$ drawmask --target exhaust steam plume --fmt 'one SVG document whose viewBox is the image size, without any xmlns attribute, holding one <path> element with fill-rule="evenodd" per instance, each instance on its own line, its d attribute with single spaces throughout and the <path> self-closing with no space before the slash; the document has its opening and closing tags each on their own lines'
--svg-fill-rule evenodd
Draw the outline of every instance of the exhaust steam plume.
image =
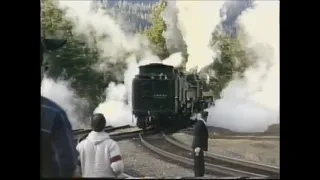
<svg viewBox="0 0 320 180">
<path fill-rule="evenodd" d="M 253 0 L 230 1 L 231 0 L 227 1 L 226 1 L 221 10 L 221 16 L 223 20 L 222 19 L 221 26 L 222 28 L 225 33 L 230 35 L 233 37 L 235 37 L 239 28 L 238 25 L 236 21 L 237 21 L 238 16 L 240 16 L 243 11 L 252 6 L 252 4 Z"/>
<path fill-rule="evenodd" d="M 167 5 L 162 15 L 162 17 L 166 25 L 166 31 L 163 32 L 163 37 L 165 38 L 166 42 L 167 50 L 168 48 L 169 52 L 182 52 L 183 49 L 182 48 L 184 44 L 184 41 L 180 30 L 178 27 L 178 19 L 177 12 L 178 14 L 178 9 L 176 8 L 175 1 L 167 1 Z"/>
<path fill-rule="evenodd" d="M 209 115 L 208 124 L 236 131 L 262 131 L 270 124 L 279 121 L 279 17 L 279 6 L 277 1 L 259 2 L 255 3 L 252 9 L 247 9 L 238 19 L 238 23 L 244 30 L 249 39 L 242 39 L 242 42 L 248 50 L 254 50 L 256 56 L 252 57 L 257 63 L 246 71 L 244 79 L 235 78 L 222 93 L 222 99 L 215 101 L 216 106 L 209 109 Z M 97 46 L 100 52 L 100 61 L 97 65 L 99 71 L 112 71 L 116 74 L 123 75 L 123 84 L 110 83 L 106 91 L 107 95 L 106 101 L 98 106 L 94 112 L 104 113 L 109 125 L 118 126 L 132 123 L 131 107 L 131 83 L 138 70 L 139 65 L 160 61 L 158 57 L 152 54 L 148 47 L 148 42 L 146 38 L 138 34 L 132 34 L 123 30 L 121 26 L 108 15 L 108 9 L 95 8 L 93 11 L 90 1 L 64 1 L 60 0 L 60 9 L 66 9 L 66 17 L 74 23 L 74 33 L 83 37 L 89 45 Z M 181 54 L 177 49 L 182 41 L 179 35 L 179 31 L 187 45 L 189 57 L 187 66 L 187 70 L 198 66 L 198 71 L 213 61 L 217 53 L 207 46 L 212 38 L 211 34 L 222 20 L 220 16 L 220 11 L 224 1 L 168 1 L 168 6 L 163 16 L 168 26 L 167 30 L 164 34 L 171 52 L 178 52 L 173 54 L 163 63 L 173 65 L 180 64 L 182 59 Z M 123 62 L 127 67 L 125 72 L 107 66 L 109 62 L 114 63 Z M 262 26 L 256 23 L 263 23 Z"/>
<path fill-rule="evenodd" d="M 221 21 L 220 14 L 220 10 L 225 1 L 188 1 L 178 0 L 173 2 L 175 2 L 175 6 L 177 10 L 178 26 L 182 33 L 183 38 L 186 43 L 189 56 L 188 57 L 188 61 L 186 65 L 186 70 L 188 71 L 193 68 L 197 67 L 198 72 L 204 67 L 208 65 L 213 62 L 213 59 L 217 56 L 217 52 L 213 51 L 209 45 L 212 38 L 212 33 L 216 27 Z"/>
<path fill-rule="evenodd" d="M 99 71 L 110 71 L 116 74 L 124 74 L 124 83 L 116 84 L 115 82 L 111 82 L 108 86 L 106 92 L 107 94 L 105 102 L 101 103 L 95 110 L 95 112 L 104 114 L 108 125 L 115 126 L 128 125 L 126 124 L 134 125 L 132 116 L 131 101 L 131 84 L 134 77 L 138 72 L 138 66 L 142 64 L 147 64 L 155 62 L 161 62 L 159 58 L 151 53 L 151 51 L 148 47 L 148 42 L 146 38 L 139 34 L 134 34 L 127 32 L 115 21 L 108 15 L 108 8 L 92 8 L 91 1 L 65 1 L 59 0 L 60 8 L 65 10 L 65 17 L 73 22 L 74 28 L 73 30 L 75 34 L 80 35 L 85 39 L 88 44 L 97 46 L 100 52 L 100 61 L 97 65 Z M 175 53 L 162 63 L 173 65 L 181 64 L 182 58 L 180 53 Z M 124 63 L 127 67 L 125 72 L 121 71 L 117 72 L 117 68 L 112 67 L 108 67 L 108 63 L 120 63 Z"/>
<path fill-rule="evenodd" d="M 67 81 L 59 80 L 55 81 L 52 79 L 45 76 L 44 77 L 41 84 L 41 94 L 45 97 L 49 99 L 54 101 L 56 103 L 63 109 L 64 109 L 71 123 L 73 129 L 88 128 L 89 126 L 87 122 L 87 120 L 89 105 L 87 101 L 77 96 L 76 92 L 72 89 L 69 82 Z"/>
<path fill-rule="evenodd" d="M 208 124 L 211 125 L 221 127 L 240 132 L 260 132 L 266 130 L 269 124 L 279 123 L 279 36 L 279 1 L 256 1 L 251 8 L 247 9 L 238 19 L 238 23 L 246 35 L 241 41 L 248 52 L 253 50 L 255 55 L 249 58 L 255 59 L 255 64 L 246 70 L 243 79 L 236 78 L 222 91 L 222 98 L 215 102 L 215 107 L 211 107 L 209 110 Z"/>
</svg>

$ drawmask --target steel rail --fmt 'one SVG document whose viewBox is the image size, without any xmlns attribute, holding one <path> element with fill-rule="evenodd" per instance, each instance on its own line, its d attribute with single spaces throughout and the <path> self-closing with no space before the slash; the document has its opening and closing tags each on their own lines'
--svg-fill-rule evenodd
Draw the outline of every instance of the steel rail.
<svg viewBox="0 0 320 180">
<path fill-rule="evenodd" d="M 280 136 L 278 135 L 271 134 L 261 133 L 260 134 L 256 133 L 224 133 L 220 134 L 210 135 L 209 134 L 210 138 L 217 139 L 237 139 L 254 140 L 280 140 Z M 180 130 L 179 133 L 185 133 L 189 135 L 192 135 L 192 130 L 186 129 L 184 130 Z"/>
<path fill-rule="evenodd" d="M 140 135 L 138 134 L 142 132 L 142 130 L 135 130 L 137 131 L 126 132 L 115 134 L 110 135 L 110 138 L 116 141 L 125 140 L 123 139 L 128 139 L 132 138 L 137 137 Z M 85 134 L 85 135 L 79 138 L 77 142 L 79 143 L 81 141 L 85 139 L 88 135 L 89 134 Z"/>
<path fill-rule="evenodd" d="M 278 167 L 254 162 L 237 159 L 221 155 L 209 152 L 204 152 L 204 155 L 211 158 L 217 159 L 233 164 L 240 165 L 245 167 L 249 167 L 255 169 L 263 170 L 268 172 L 268 174 L 276 174 L 278 177 L 280 173 L 280 169 Z M 163 133 L 163 137 L 169 142 L 174 145 L 186 150 L 192 151 L 191 147 L 188 146 L 182 142 L 181 142 L 173 137 L 170 137 L 164 134 Z"/>
<path fill-rule="evenodd" d="M 213 135 L 213 139 L 239 139 L 254 140 L 280 140 L 280 136 L 234 136 L 230 135 L 232 136 L 224 135 Z"/>
<path fill-rule="evenodd" d="M 268 176 L 263 175 L 239 170 L 226 167 L 209 163 L 205 163 L 205 168 L 210 171 L 217 172 L 230 176 L 241 177 L 251 177 L 268 178 Z M 168 158 L 185 164 L 192 165 L 194 164 L 194 160 L 189 158 L 187 158 L 168 152 L 157 147 L 151 144 L 144 139 L 143 138 L 141 134 L 139 134 L 139 139 L 140 137 L 141 142 L 145 147 L 154 152 L 158 154 Z"/>
<path fill-rule="evenodd" d="M 125 173 L 121 173 L 123 174 L 119 175 L 117 179 L 123 179 L 123 178 L 127 179 L 131 179 L 134 177 L 132 176 L 131 176 Z"/>
<path fill-rule="evenodd" d="M 122 129 L 130 128 L 131 127 L 130 125 L 126 125 L 124 126 L 114 127 L 110 126 L 106 126 L 104 130 L 104 131 L 109 133 L 117 130 Z M 76 129 L 78 130 L 73 130 L 73 134 L 76 136 L 83 135 L 81 134 L 86 134 L 92 131 L 92 129 Z"/>
<path fill-rule="evenodd" d="M 151 131 L 153 130 L 144 130 L 146 131 L 140 129 L 138 130 L 132 131 L 119 133 L 115 134 L 111 134 L 110 137 L 112 139 L 116 141 L 117 141 L 133 138 L 138 138 L 140 133 L 141 134 L 148 135 L 155 134 L 156 132 Z M 78 137 L 77 143 L 78 143 L 83 140 L 89 135 L 87 134 L 84 135 L 79 138 Z"/>
</svg>

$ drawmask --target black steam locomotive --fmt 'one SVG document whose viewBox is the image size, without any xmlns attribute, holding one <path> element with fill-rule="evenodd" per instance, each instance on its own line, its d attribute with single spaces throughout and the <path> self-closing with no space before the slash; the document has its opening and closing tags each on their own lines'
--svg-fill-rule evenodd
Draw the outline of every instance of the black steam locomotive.
<svg viewBox="0 0 320 180">
<path fill-rule="evenodd" d="M 137 126 L 143 129 L 150 128 L 150 127 L 163 130 L 176 130 L 187 127 L 192 125 L 193 121 L 189 118 L 204 109 L 208 106 L 207 102 L 202 97 L 202 89 L 205 82 L 200 80 L 198 74 L 185 74 L 179 71 L 172 66 L 170 66 L 158 63 L 154 63 L 139 67 L 139 74 L 134 77 L 132 84 L 132 105 L 133 113 L 137 119 Z"/>
</svg>

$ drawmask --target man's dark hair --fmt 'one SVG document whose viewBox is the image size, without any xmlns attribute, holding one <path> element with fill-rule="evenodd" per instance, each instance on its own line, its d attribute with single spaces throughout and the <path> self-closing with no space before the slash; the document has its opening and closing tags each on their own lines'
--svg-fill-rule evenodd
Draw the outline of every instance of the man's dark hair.
<svg viewBox="0 0 320 180">
<path fill-rule="evenodd" d="M 201 117 L 204 118 L 208 117 L 208 111 L 202 111 L 201 113 Z"/>
<path fill-rule="evenodd" d="M 103 131 L 106 125 L 106 120 L 103 114 L 97 113 L 98 114 L 94 114 L 91 119 L 91 127 L 93 131 L 99 132 Z"/>
</svg>

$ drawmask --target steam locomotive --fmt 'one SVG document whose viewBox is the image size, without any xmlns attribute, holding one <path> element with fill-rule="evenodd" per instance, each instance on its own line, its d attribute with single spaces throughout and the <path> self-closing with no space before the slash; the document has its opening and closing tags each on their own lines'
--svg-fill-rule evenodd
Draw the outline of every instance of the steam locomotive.
<svg viewBox="0 0 320 180">
<path fill-rule="evenodd" d="M 132 82 L 132 104 L 133 114 L 137 119 L 136 123 L 138 127 L 143 129 L 152 128 L 164 130 L 178 130 L 192 125 L 194 121 L 191 120 L 190 117 L 208 107 L 208 103 L 203 98 L 202 93 L 205 82 L 200 79 L 198 74 L 185 74 L 172 66 L 170 66 L 158 63 L 151 63 L 153 64 L 144 65 L 139 67 L 139 74 L 135 76 Z"/>
</svg>

